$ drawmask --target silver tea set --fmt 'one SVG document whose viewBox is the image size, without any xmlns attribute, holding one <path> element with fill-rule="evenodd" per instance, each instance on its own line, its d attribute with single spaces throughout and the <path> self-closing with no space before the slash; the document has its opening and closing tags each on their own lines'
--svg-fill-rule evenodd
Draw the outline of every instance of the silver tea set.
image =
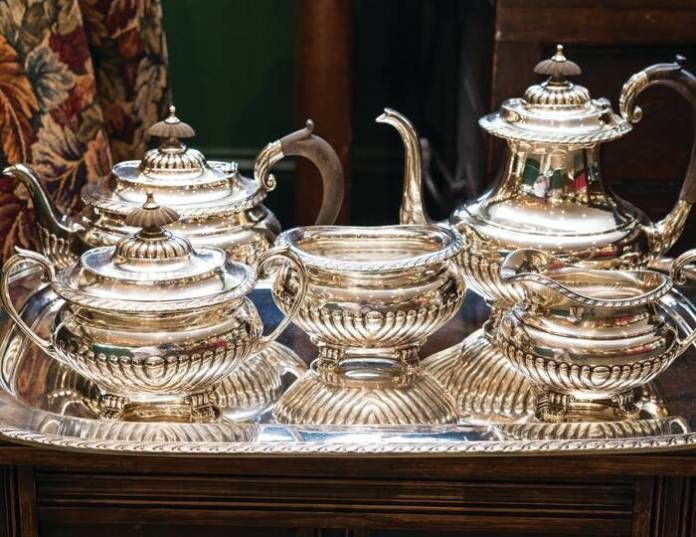
<svg viewBox="0 0 696 537">
<path fill-rule="evenodd" d="M 431 222 L 422 203 L 420 142 L 412 123 L 397 111 L 386 109 L 376 120 L 394 127 L 403 141 L 405 154 L 403 198 L 399 225 L 372 227 L 335 226 L 343 195 L 342 165 L 331 146 L 313 133 L 313 124 L 266 146 L 256 159 L 253 178 L 242 177 L 235 163 L 212 162 L 182 142 L 196 133 L 170 109 L 170 115 L 149 130 L 162 143 L 139 160 L 117 163 L 109 176 L 82 189 L 83 211 L 77 216 L 60 215 L 38 176 L 26 164 L 13 165 L 2 172 L 27 187 L 34 204 L 42 252 L 20 250 L 3 265 L 0 298 L 10 318 L 35 346 L 97 386 L 100 394 L 99 417 L 105 420 L 160 422 L 206 422 L 220 420 L 219 387 L 243 367 L 253 369 L 253 357 L 268 350 L 275 338 L 293 321 L 317 348 L 316 357 L 272 407 L 275 422 L 311 426 L 413 426 L 457 423 L 466 416 L 472 392 L 460 373 L 466 364 L 504 363 L 486 378 L 490 383 L 524 382 L 538 422 L 606 422 L 642 419 L 641 391 L 696 341 L 696 329 L 684 336 L 660 302 L 685 276 L 696 249 L 673 260 L 668 274 L 648 268 L 677 241 L 696 198 L 696 157 L 694 152 L 678 202 L 664 219 L 653 224 L 642 212 L 606 189 L 599 168 L 599 145 L 626 135 L 642 117 L 635 100 L 645 88 L 658 83 L 677 89 L 696 110 L 696 78 L 683 68 L 683 60 L 651 66 L 629 78 L 622 89 L 618 115 L 607 99 L 592 99 L 587 89 L 568 80 L 582 72 L 559 48 L 534 69 L 546 79 L 479 121 L 483 129 L 508 142 L 503 172 L 493 187 L 477 199 L 458 207 L 446 223 Z M 279 222 L 261 202 L 276 185 L 272 166 L 286 155 L 301 155 L 315 162 L 323 177 L 323 202 L 315 225 L 281 231 Z M 52 291 L 62 301 L 47 339 L 25 321 L 11 299 L 12 273 L 29 264 L 38 265 Z M 458 314 L 469 287 L 492 307 L 489 321 L 463 343 L 459 352 L 420 358 L 425 340 Z M 286 317 L 267 335 L 251 296 L 260 276 L 270 276 L 273 300 Z"/>
</svg>

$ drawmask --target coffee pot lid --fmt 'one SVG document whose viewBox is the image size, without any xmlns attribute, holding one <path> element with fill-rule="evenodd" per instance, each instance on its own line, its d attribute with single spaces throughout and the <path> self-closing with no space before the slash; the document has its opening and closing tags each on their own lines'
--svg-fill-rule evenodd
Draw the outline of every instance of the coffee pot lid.
<svg viewBox="0 0 696 537">
<path fill-rule="evenodd" d="M 179 216 L 175 210 L 156 204 L 152 193 L 148 193 L 146 202 L 127 216 L 125 224 L 140 229 L 137 233 L 124 237 L 114 246 L 95 247 L 85 252 L 75 264 L 59 273 L 53 283 L 54 290 L 67 301 L 89 308 L 118 312 L 151 313 L 185 311 L 229 301 L 244 295 L 253 288 L 256 278 L 251 268 L 228 260 L 225 252 L 216 248 L 194 248 L 187 239 L 174 235 L 164 227 L 177 221 Z"/>
<path fill-rule="evenodd" d="M 548 77 L 544 82 L 528 87 L 523 97 L 506 100 L 497 112 L 485 116 L 478 121 L 482 128 L 500 138 L 530 142 L 544 142 L 570 144 L 590 144 L 612 140 L 620 137 L 631 130 L 631 125 L 619 115 L 614 112 L 608 99 L 604 98 L 592 99 L 589 92 L 585 87 L 571 82 L 568 78 L 580 75 L 582 71 L 576 63 L 567 59 L 563 51 L 563 46 L 559 44 L 555 54 L 550 58 L 539 62 L 534 69 L 535 73 Z"/>
</svg>

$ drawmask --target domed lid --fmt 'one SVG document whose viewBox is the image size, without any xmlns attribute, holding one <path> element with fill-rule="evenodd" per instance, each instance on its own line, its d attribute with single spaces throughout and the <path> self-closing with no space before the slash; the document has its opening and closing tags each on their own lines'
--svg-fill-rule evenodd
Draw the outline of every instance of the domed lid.
<svg viewBox="0 0 696 537">
<path fill-rule="evenodd" d="M 142 204 L 148 191 L 152 191 L 160 202 L 170 207 L 174 207 L 184 220 L 242 211 L 260 204 L 269 189 L 262 187 L 258 181 L 244 177 L 239 173 L 237 163 L 208 161 L 200 151 L 186 146 L 182 140 L 195 136 L 195 130 L 176 116 L 176 109 L 172 104 L 167 118 L 151 126 L 148 132 L 151 136 L 160 138 L 162 142 L 157 148 L 147 151 L 142 160 L 120 162 L 113 167 L 110 179 L 88 185 L 83 189 L 82 197 L 85 204 L 124 216 Z"/>
<path fill-rule="evenodd" d="M 255 283 L 255 273 L 245 265 L 228 261 L 224 251 L 213 248 L 193 248 L 188 240 L 174 235 L 163 227 L 179 219 L 177 212 L 169 208 L 160 206 L 155 202 L 152 193 L 148 193 L 145 204 L 128 215 L 126 224 L 142 229 L 134 235 L 123 238 L 114 246 L 94 248 L 85 252 L 77 263 L 59 273 L 53 283 L 55 292 L 69 302 L 90 308 L 117 312 L 152 313 L 183 311 L 223 303 L 244 295 L 252 289 Z"/>
<path fill-rule="evenodd" d="M 579 66 L 565 57 L 562 45 L 557 45 L 557 51 L 551 58 L 542 61 L 536 65 L 534 72 L 548 77 L 543 83 L 529 86 L 523 98 L 508 99 L 502 104 L 501 109 L 480 119 L 479 124 L 490 133 L 501 138 L 531 142 L 545 142 L 571 144 L 586 144 L 606 141 L 618 138 L 631 130 L 631 125 L 619 115 L 614 113 L 607 98 L 592 99 L 588 90 L 584 87 L 570 82 L 567 78 L 582 74 Z"/>
</svg>

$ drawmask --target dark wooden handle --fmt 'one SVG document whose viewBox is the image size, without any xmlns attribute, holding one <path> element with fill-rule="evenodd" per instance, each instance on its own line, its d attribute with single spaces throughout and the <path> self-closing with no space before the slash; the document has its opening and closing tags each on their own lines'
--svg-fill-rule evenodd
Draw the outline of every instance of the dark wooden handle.
<svg viewBox="0 0 696 537">
<path fill-rule="evenodd" d="M 305 128 L 287 135 L 279 140 L 284 156 L 301 156 L 311 161 L 319 169 L 322 179 L 323 192 L 321 206 L 315 222 L 316 225 L 330 225 L 336 221 L 342 205 L 344 193 L 344 183 L 343 170 L 338 156 L 329 143 L 319 136 L 312 134 L 314 126 L 312 121 L 308 120 Z"/>
<path fill-rule="evenodd" d="M 692 124 L 696 134 L 696 77 L 684 68 L 686 60 L 683 56 L 677 55 L 675 62 L 655 64 L 635 74 L 627 81 L 622 90 L 620 105 L 622 115 L 628 120 L 635 123 L 641 119 L 642 115 L 640 108 L 635 105 L 636 98 L 648 87 L 655 85 L 662 85 L 670 87 L 682 95 L 689 103 L 691 107 Z M 696 138 L 692 144 L 691 156 L 680 194 L 679 199 L 691 204 L 696 203 Z"/>
</svg>

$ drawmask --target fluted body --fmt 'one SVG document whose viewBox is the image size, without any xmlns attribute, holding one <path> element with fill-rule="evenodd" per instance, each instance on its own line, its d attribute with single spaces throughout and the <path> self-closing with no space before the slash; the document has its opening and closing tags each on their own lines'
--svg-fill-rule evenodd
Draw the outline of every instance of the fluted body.
<svg viewBox="0 0 696 537">
<path fill-rule="evenodd" d="M 172 399 L 207 390 L 232 372 L 239 363 L 255 349 L 262 331 L 262 324 L 256 309 L 248 299 L 242 298 L 239 302 L 211 308 L 200 308 L 190 312 L 163 317 L 136 314 L 123 321 L 122 317 L 66 304 L 57 318 L 54 339 L 56 349 L 65 363 L 86 378 L 96 383 L 107 393 L 118 395 L 132 401 L 157 398 Z"/>
<path fill-rule="evenodd" d="M 306 231 L 294 230 L 282 235 L 278 241 L 307 254 L 303 259 L 308 271 L 308 291 L 295 322 L 319 345 L 341 348 L 345 353 L 363 353 L 369 348 L 371 354 L 397 355 L 401 349 L 420 346 L 426 337 L 441 327 L 456 313 L 464 296 L 465 288 L 453 258 L 461 250 L 462 238 L 435 227 L 433 232 L 426 226 L 409 226 L 401 230 L 395 227 L 375 228 L 310 228 Z M 274 297 L 281 309 L 286 310 L 294 302 L 297 274 L 289 266 L 274 285 Z M 316 256 L 317 263 L 312 263 L 311 256 Z M 350 259 L 366 260 L 363 264 Z M 450 241 L 441 246 L 437 241 Z"/>
<path fill-rule="evenodd" d="M 514 368 L 543 392 L 539 402 L 542 417 L 552 417 L 557 413 L 563 414 L 572 402 L 606 401 L 617 406 L 617 416 L 631 412 L 634 391 L 659 375 L 696 339 L 696 331 L 680 341 L 678 326 L 668 317 L 660 314 L 657 304 L 672 288 L 672 279 L 662 273 L 646 270 L 623 271 L 586 269 L 572 266 L 541 251 L 519 250 L 506 258 L 501 269 L 502 282 L 520 289 L 526 298 L 503 315 L 496 332 L 497 344 Z M 694 256 L 692 252 L 679 259 L 675 266 L 679 267 Z"/>
<path fill-rule="evenodd" d="M 455 232 L 439 226 L 347 227 L 314 227 L 289 230 L 279 237 L 278 244 L 287 247 L 303 261 L 307 276 L 307 294 L 300 307 L 296 322 L 320 349 L 310 371 L 301 378 L 283 395 L 274 408 L 274 418 L 284 423 L 351 425 L 389 425 L 450 423 L 456 420 L 455 403 L 437 381 L 419 368 L 419 349 L 426 339 L 455 315 L 463 300 L 465 287 L 456 259 L 464 246 L 463 238 Z M 287 311 L 295 301 L 298 287 L 298 273 L 287 266 L 277 279 L 273 289 L 274 298 L 281 310 Z"/>
</svg>

